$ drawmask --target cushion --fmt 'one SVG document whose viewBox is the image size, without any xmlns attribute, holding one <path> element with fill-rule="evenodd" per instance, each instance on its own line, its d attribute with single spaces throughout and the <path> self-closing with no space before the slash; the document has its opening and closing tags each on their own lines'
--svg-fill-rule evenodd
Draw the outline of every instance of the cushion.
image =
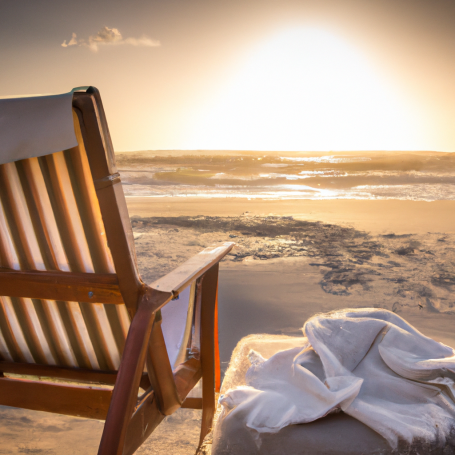
<svg viewBox="0 0 455 455">
<path fill-rule="evenodd" d="M 251 420 L 251 406 L 243 406 L 232 408 L 228 405 L 223 407 L 219 405 L 216 413 L 211 449 L 212 455 L 242 454 L 289 454 L 323 454 L 402 453 L 409 453 L 410 444 L 400 440 L 395 451 L 381 435 L 360 421 L 342 412 L 332 412 L 326 416 L 307 423 L 284 426 L 276 432 L 256 430 L 247 427 L 246 422 Z M 231 394 L 223 398 L 227 391 L 247 385 L 247 376 L 252 374 L 248 372 L 257 355 L 267 359 L 280 352 L 297 352 L 308 345 L 308 337 L 291 337 L 268 335 L 250 335 L 240 341 L 234 351 L 223 383 L 221 400 L 225 403 Z M 437 447 L 419 440 L 414 440 L 411 447 L 421 453 L 431 452 L 444 453 L 444 447 Z M 454 447 L 455 435 L 450 434 L 446 441 L 445 448 Z M 319 375 L 315 370 L 314 374 Z"/>
</svg>

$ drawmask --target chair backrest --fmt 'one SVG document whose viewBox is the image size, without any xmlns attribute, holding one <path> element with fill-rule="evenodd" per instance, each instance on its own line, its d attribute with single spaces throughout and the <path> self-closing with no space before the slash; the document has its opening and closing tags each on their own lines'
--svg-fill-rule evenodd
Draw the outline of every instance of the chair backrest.
<svg viewBox="0 0 455 455">
<path fill-rule="evenodd" d="M 74 127 L 78 145 L 70 149 L 0 165 L 0 278 L 0 338 L 0 356 L 2 361 L 104 370 L 117 370 L 141 283 L 137 270 L 132 233 L 119 177 L 116 172 L 113 152 L 99 94 L 96 89 L 91 88 L 86 92 L 74 93 L 73 106 Z M 112 284 L 118 295 L 103 301 L 102 294 L 97 294 L 98 284 L 104 280 Z M 87 297 L 81 301 L 81 293 L 77 290 L 83 289 Z"/>
</svg>

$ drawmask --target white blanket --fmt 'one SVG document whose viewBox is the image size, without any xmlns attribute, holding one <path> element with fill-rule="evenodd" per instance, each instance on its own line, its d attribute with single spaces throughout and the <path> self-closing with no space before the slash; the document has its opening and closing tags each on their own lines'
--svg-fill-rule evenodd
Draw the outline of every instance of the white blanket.
<svg viewBox="0 0 455 455">
<path fill-rule="evenodd" d="M 257 432 L 277 432 L 287 425 L 311 422 L 333 412 L 341 410 L 367 425 L 385 438 L 394 449 L 400 440 L 410 442 L 418 440 L 443 444 L 455 425 L 455 353 L 453 349 L 423 335 L 394 313 L 385 310 L 363 309 L 359 310 L 348 310 L 318 315 L 308 320 L 303 329 L 308 342 L 303 350 L 299 348 L 281 351 L 266 360 L 253 351 L 249 352 L 251 364 L 246 376 L 246 386 L 229 390 L 219 399 L 224 408 L 221 418 L 231 419 L 247 413 L 246 426 Z"/>
</svg>

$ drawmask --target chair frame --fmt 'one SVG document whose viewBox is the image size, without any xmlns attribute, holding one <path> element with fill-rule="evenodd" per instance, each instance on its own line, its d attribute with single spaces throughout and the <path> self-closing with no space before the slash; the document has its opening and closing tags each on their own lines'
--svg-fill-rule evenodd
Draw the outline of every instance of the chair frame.
<svg viewBox="0 0 455 455">
<path fill-rule="evenodd" d="M 0 404 L 10 406 L 95 419 L 106 420 L 98 454 L 103 455 L 133 454 L 164 418 L 180 407 L 202 409 L 200 445 L 211 427 L 215 408 L 215 393 L 220 387 L 220 371 L 217 328 L 217 296 L 219 261 L 234 247 L 231 243 L 205 250 L 166 276 L 147 286 L 140 278 L 135 254 L 133 234 L 120 178 L 115 165 L 115 157 L 99 92 L 92 86 L 85 92 L 74 92 L 73 107 L 78 119 L 116 272 L 112 274 L 63 272 L 59 271 L 19 271 L 0 268 L 0 295 L 65 301 L 100 302 L 107 304 L 126 304 L 131 323 L 118 371 L 95 370 L 4 361 L 0 361 Z M 196 306 L 200 308 L 200 352 L 195 352 L 173 371 L 168 356 L 161 327 L 161 308 L 174 298 L 193 281 L 196 281 Z M 58 383 L 9 377 L 4 374 L 41 376 L 88 384 L 80 385 Z M 185 397 L 202 377 L 202 399 Z M 89 384 L 114 385 L 114 388 L 98 387 Z M 138 398 L 139 387 L 146 391 Z"/>
</svg>

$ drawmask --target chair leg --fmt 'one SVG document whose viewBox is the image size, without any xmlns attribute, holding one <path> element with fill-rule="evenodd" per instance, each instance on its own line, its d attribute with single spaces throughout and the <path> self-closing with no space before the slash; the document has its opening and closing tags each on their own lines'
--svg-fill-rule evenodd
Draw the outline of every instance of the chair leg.
<svg viewBox="0 0 455 455">
<path fill-rule="evenodd" d="M 122 455 L 126 434 L 137 400 L 137 394 L 142 375 L 151 332 L 155 316 L 156 307 L 159 300 L 165 300 L 169 298 L 167 294 L 154 291 L 143 296 L 129 330 L 118 374 L 99 449 L 98 455 Z"/>
<path fill-rule="evenodd" d="M 181 405 L 181 401 L 175 384 L 173 372 L 170 363 L 161 326 L 161 319 L 155 318 L 152 332 L 150 337 L 150 341 L 148 351 L 146 358 L 146 363 L 150 381 L 152 385 L 161 413 L 165 415 L 170 415 L 178 409 Z"/>
<path fill-rule="evenodd" d="M 217 296 L 219 264 L 216 264 L 206 272 L 203 278 L 201 290 L 201 355 L 202 377 L 202 418 L 199 445 L 200 447 L 205 437 L 211 429 L 212 425 L 215 408 L 215 390 L 216 386 L 215 375 L 215 312 Z"/>
</svg>

